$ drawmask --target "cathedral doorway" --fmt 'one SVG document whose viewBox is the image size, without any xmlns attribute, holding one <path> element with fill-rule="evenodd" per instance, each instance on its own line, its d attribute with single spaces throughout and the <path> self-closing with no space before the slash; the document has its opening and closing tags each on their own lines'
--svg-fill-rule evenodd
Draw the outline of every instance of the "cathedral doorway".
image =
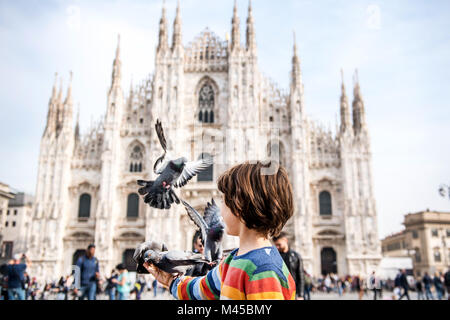
<svg viewBox="0 0 450 320">
<path fill-rule="evenodd" d="M 133 256 L 135 249 L 126 249 L 123 253 L 123 258 L 122 260 L 125 267 L 128 271 L 132 272 L 136 271 L 136 263 L 133 258 Z"/>
<path fill-rule="evenodd" d="M 326 247 L 321 250 L 321 272 L 324 276 L 330 273 L 338 274 L 337 273 L 337 259 L 336 252 L 333 248 L 329 247 Z"/>
</svg>

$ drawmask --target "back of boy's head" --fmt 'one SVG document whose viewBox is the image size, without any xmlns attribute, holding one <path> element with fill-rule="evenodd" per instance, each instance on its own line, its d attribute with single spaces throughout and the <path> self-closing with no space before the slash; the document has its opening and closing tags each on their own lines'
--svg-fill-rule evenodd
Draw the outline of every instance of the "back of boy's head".
<svg viewBox="0 0 450 320">
<path fill-rule="evenodd" d="M 261 173 L 261 168 L 268 168 L 274 164 L 258 162 L 254 164 L 247 162 L 232 167 L 220 176 L 218 180 L 218 188 L 224 195 L 224 200 L 226 205 L 234 215 L 240 218 L 245 224 L 247 228 L 255 230 L 265 237 L 277 236 L 279 234 L 286 223 L 293 216 L 293 196 L 292 187 L 285 169 L 280 166 L 274 174 L 266 175 Z"/>
</svg>

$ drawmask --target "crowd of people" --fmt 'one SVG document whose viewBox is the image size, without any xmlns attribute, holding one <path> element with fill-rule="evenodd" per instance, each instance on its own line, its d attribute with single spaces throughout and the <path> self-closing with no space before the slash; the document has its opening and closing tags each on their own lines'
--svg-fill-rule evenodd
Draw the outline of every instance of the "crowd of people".
<svg viewBox="0 0 450 320">
<path fill-rule="evenodd" d="M 109 276 L 101 276 L 98 261 L 95 255 L 95 245 L 89 245 L 85 254 L 79 258 L 76 264 L 79 271 L 78 282 L 75 271 L 57 280 L 45 283 L 39 283 L 35 277 L 30 277 L 26 270 L 30 263 L 26 255 L 16 254 L 3 270 L 0 279 L 0 300 L 47 300 L 51 299 L 64 300 L 86 299 L 90 300 L 103 299 L 118 300 L 141 299 L 144 292 L 152 290 L 154 299 L 159 295 L 166 293 L 166 289 L 162 286 L 150 275 L 132 277 L 123 264 L 118 264 Z M 278 237 L 272 238 L 274 243 L 290 272 L 296 284 L 296 294 L 298 300 L 311 300 L 311 293 L 334 293 L 340 296 L 350 293 L 357 294 L 360 300 L 368 296 L 374 299 L 381 299 L 400 300 L 404 298 L 409 300 L 411 292 L 415 292 L 417 300 L 450 299 L 450 270 L 444 274 L 437 272 L 432 276 L 425 272 L 424 276 L 415 278 L 407 274 L 406 270 L 400 270 L 395 278 L 385 280 L 376 275 L 375 271 L 367 277 L 349 275 L 342 277 L 332 273 L 318 277 L 311 276 L 303 267 L 303 263 L 300 254 L 290 249 L 287 234 L 281 233 Z M 206 273 L 211 267 L 207 265 L 200 265 L 187 273 L 191 276 L 199 276 Z M 193 240 L 193 251 L 203 253 L 204 248 L 200 237 L 197 233 Z"/>
<path fill-rule="evenodd" d="M 398 275 L 393 279 L 384 280 L 377 276 L 375 272 L 365 278 L 358 275 L 341 277 L 332 273 L 317 278 L 311 277 L 305 270 L 305 278 L 310 280 L 305 281 L 305 299 L 310 298 L 310 292 L 334 293 L 340 296 L 350 293 L 357 294 L 360 300 L 366 297 L 377 299 L 393 300 L 412 299 L 411 292 L 415 293 L 417 300 L 439 300 L 446 299 L 450 300 L 450 270 L 445 273 L 437 273 L 432 277 L 426 272 L 423 277 L 415 278 L 406 274 L 406 270 L 399 270 Z"/>
<path fill-rule="evenodd" d="M 0 300 L 81 300 L 85 299 L 92 300 L 103 299 L 118 300 L 141 299 L 144 292 L 152 291 L 154 299 L 166 292 L 166 289 L 159 284 L 151 275 L 144 276 L 139 274 L 134 280 L 123 264 L 118 264 L 108 277 L 101 277 L 97 258 L 95 256 L 95 245 L 90 245 L 86 251 L 86 254 L 79 258 L 76 264 L 80 271 L 77 282 L 77 272 L 73 272 L 56 280 L 47 282 L 38 282 L 35 277 L 31 277 L 26 270 L 30 263 L 29 259 L 24 255 L 16 254 L 2 270 L 0 278 Z"/>
<path fill-rule="evenodd" d="M 394 280 L 394 289 L 393 289 L 395 296 L 401 299 L 404 297 L 409 300 L 410 299 L 409 292 L 411 290 L 416 292 L 418 300 L 433 300 L 435 299 L 440 300 L 445 299 L 447 291 L 447 299 L 450 300 L 450 269 L 444 274 L 441 272 L 436 272 L 432 277 L 426 271 L 422 277 L 413 278 L 410 282 L 407 279 L 405 270 L 401 270 Z M 435 295 L 432 294 L 434 290 Z"/>
</svg>

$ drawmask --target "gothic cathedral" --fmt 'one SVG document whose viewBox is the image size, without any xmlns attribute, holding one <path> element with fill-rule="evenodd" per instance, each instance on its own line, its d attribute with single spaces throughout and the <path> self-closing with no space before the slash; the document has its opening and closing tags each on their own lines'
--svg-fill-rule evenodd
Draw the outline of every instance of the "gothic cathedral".
<svg viewBox="0 0 450 320">
<path fill-rule="evenodd" d="M 154 180 L 153 163 L 162 153 L 154 128 L 157 117 L 162 121 L 170 148 L 190 158 L 214 157 L 214 165 L 199 175 L 177 193 L 201 212 L 211 198 L 221 201 L 215 182 L 218 176 L 230 166 L 249 160 L 274 158 L 289 171 L 295 194 L 295 212 L 285 229 L 289 232 L 293 249 L 301 252 L 306 270 L 316 276 L 325 273 L 366 275 L 377 267 L 381 254 L 377 230 L 377 218 L 373 187 L 370 140 L 359 82 L 355 75 L 352 105 L 348 100 L 343 82 L 340 103 L 340 126 L 335 134 L 309 119 L 305 112 L 303 84 L 299 58 L 294 44 L 289 90 L 283 91 L 260 73 L 251 4 L 248 9 L 245 44 L 240 39 L 240 21 L 235 3 L 230 39 L 222 40 L 207 28 L 185 47 L 182 41 L 182 24 L 179 4 L 175 17 L 171 42 L 164 7 L 159 25 L 159 41 L 156 51 L 155 72 L 125 93 L 122 86 L 122 71 L 119 40 L 115 57 L 104 119 L 84 134 L 80 133 L 78 119 L 74 125 L 72 87 L 70 83 L 65 98 L 55 82 L 48 108 L 47 124 L 41 140 L 35 203 L 28 253 L 33 262 L 30 273 L 39 278 L 48 280 L 70 273 L 72 264 L 90 243 L 95 243 L 102 274 L 109 274 L 117 263 L 123 262 L 132 270 L 132 255 L 137 244 L 150 239 L 164 241 L 169 248 L 191 250 L 195 226 L 188 218 L 183 207 L 175 205 L 169 210 L 156 210 L 146 205 L 137 193 L 136 179 Z M 237 247 L 237 238 L 226 237 L 225 249 Z"/>
</svg>

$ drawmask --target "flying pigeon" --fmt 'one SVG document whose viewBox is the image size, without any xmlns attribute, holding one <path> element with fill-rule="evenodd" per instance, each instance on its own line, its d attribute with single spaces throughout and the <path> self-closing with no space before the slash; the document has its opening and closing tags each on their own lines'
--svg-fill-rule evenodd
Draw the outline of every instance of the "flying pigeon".
<svg viewBox="0 0 450 320">
<path fill-rule="evenodd" d="M 208 263 L 208 261 L 204 260 L 201 254 L 176 250 L 161 252 L 149 249 L 144 254 L 144 261 L 149 263 L 166 272 L 177 276 L 181 276 L 185 274 L 187 270 L 191 269 L 191 268 L 200 263 Z"/>
<path fill-rule="evenodd" d="M 204 212 L 204 216 L 203 217 L 191 206 L 185 201 L 181 200 L 191 220 L 200 228 L 202 239 L 204 242 L 204 258 L 210 262 L 219 262 L 223 254 L 222 242 L 225 226 L 223 219 L 220 213 L 220 209 L 215 202 L 213 198 L 211 203 L 208 202 Z"/>
<path fill-rule="evenodd" d="M 138 185 L 143 186 L 137 191 L 144 197 L 144 201 L 152 207 L 162 209 L 170 209 L 172 203 L 181 203 L 174 191 L 174 187 L 180 188 L 187 184 L 187 182 L 200 172 L 213 164 L 212 158 L 206 157 L 196 161 L 189 161 L 184 157 L 175 159 L 168 154 L 167 149 L 167 144 L 161 122 L 157 120 L 155 127 L 160 143 L 165 153 L 156 160 L 153 170 L 158 176 L 155 181 L 151 181 L 137 180 Z"/>
<path fill-rule="evenodd" d="M 155 241 L 149 241 L 147 242 L 141 243 L 135 250 L 134 254 L 133 255 L 133 259 L 137 264 L 137 273 L 141 274 L 142 273 L 147 274 L 149 273 L 147 269 L 143 266 L 144 262 L 144 254 L 149 250 L 153 250 L 157 252 L 166 251 L 168 251 L 168 249 L 164 243 L 160 243 Z"/>
</svg>

